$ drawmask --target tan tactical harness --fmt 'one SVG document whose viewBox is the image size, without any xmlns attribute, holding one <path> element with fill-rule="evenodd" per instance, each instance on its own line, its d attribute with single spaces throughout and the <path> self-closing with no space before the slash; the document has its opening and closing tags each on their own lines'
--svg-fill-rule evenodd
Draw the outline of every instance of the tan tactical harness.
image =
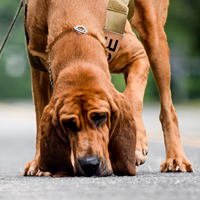
<svg viewBox="0 0 200 200">
<path fill-rule="evenodd" d="M 109 52 L 108 57 L 108 62 L 110 62 L 113 60 L 119 49 L 122 39 L 127 18 L 127 16 L 129 20 L 132 18 L 134 9 L 134 0 L 124 0 L 109 0 L 107 6 L 106 20 L 104 30 L 106 41 L 106 46 Z M 130 10 L 129 11 L 128 4 L 130 8 Z"/>
</svg>

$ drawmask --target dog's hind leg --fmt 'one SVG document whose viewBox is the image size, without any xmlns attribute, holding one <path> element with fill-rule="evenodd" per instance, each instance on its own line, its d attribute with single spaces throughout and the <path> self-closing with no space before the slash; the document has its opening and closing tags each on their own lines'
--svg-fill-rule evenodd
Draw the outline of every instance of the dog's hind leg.
<svg viewBox="0 0 200 200">
<path fill-rule="evenodd" d="M 135 10 L 133 19 L 131 23 L 132 27 L 138 32 L 141 40 L 145 48 L 148 55 L 152 70 L 155 78 L 159 93 L 160 97 L 161 107 L 160 120 L 162 124 L 162 128 L 164 133 L 165 144 L 166 150 L 166 161 L 162 163 L 160 170 L 161 172 L 170 171 L 189 171 L 187 172 L 193 171 L 192 166 L 186 157 L 183 150 L 179 132 L 177 115 L 171 99 L 170 82 L 170 72 L 169 53 L 169 49 L 165 32 L 164 27 L 166 20 L 167 16 L 167 12 L 169 1 L 165 0 L 158 1 L 152 0 L 151 1 L 135 0 Z"/>
</svg>

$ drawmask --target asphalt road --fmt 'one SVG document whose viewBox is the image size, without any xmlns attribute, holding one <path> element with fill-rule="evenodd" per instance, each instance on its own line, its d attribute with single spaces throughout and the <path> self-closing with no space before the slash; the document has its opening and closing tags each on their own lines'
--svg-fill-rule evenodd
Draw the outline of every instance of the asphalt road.
<svg viewBox="0 0 200 200">
<path fill-rule="evenodd" d="M 22 174 L 25 163 L 33 158 L 35 151 L 35 137 L 34 110 L 32 104 L 4 104 L 0 103 L 0 199 L 36 199 L 38 200 L 43 199 L 54 200 L 52 199 L 89 200 L 112 200 L 131 199 L 144 200 L 167 199 L 186 200 L 200 199 L 200 144 L 199 140 L 200 136 L 200 126 L 199 122 L 200 116 L 200 108 L 186 107 L 179 107 L 177 110 L 181 132 L 181 136 L 184 144 L 184 148 L 186 155 L 193 165 L 194 173 L 159 173 L 159 167 L 165 156 L 165 151 L 163 142 L 161 128 L 158 119 L 159 109 L 158 105 L 144 106 L 144 120 L 148 135 L 150 152 L 149 151 L 148 159 L 145 164 L 137 168 L 137 175 L 134 177 L 119 177 L 115 176 L 99 178 L 92 177 L 88 178 L 84 177 L 64 178 L 38 177 L 23 177 Z"/>
</svg>

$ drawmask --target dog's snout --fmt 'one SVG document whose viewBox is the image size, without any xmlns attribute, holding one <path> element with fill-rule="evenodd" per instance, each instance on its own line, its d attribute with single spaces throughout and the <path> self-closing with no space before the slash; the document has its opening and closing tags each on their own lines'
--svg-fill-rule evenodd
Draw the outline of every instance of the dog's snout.
<svg viewBox="0 0 200 200">
<path fill-rule="evenodd" d="M 90 176 L 95 175 L 99 167 L 100 163 L 100 159 L 96 156 L 88 156 L 90 157 L 86 157 L 80 158 L 78 159 L 81 167 L 84 173 L 88 176 Z"/>
</svg>

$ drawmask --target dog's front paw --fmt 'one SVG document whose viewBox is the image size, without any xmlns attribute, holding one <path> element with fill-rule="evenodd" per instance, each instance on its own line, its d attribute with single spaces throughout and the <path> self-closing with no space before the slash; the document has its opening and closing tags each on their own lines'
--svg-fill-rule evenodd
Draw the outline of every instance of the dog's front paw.
<svg viewBox="0 0 200 200">
<path fill-rule="evenodd" d="M 26 163 L 26 166 L 25 166 L 23 175 L 26 176 L 36 176 L 37 173 L 39 169 L 38 168 L 38 162 L 35 158 L 33 161 L 29 162 Z"/>
<path fill-rule="evenodd" d="M 26 176 L 51 176 L 51 173 L 49 172 L 44 172 L 40 171 L 40 169 L 38 167 L 38 162 L 35 158 L 33 161 L 29 162 L 26 163 L 26 166 L 25 166 L 23 175 Z"/>
<path fill-rule="evenodd" d="M 149 150 L 147 143 L 147 139 L 145 138 L 146 139 L 137 140 L 136 147 L 135 155 L 136 157 L 136 166 L 139 166 L 146 162 L 148 152 Z"/>
<path fill-rule="evenodd" d="M 137 151 L 135 151 L 136 161 L 136 166 L 140 166 L 140 165 L 144 164 L 147 158 L 146 154 L 147 156 L 147 151 L 146 150 L 142 151 L 135 150 Z"/>
<path fill-rule="evenodd" d="M 170 159 L 165 159 L 167 160 L 163 162 L 160 167 L 160 172 L 193 172 L 193 168 L 191 164 L 187 159 L 188 158 L 168 158 Z"/>
</svg>

